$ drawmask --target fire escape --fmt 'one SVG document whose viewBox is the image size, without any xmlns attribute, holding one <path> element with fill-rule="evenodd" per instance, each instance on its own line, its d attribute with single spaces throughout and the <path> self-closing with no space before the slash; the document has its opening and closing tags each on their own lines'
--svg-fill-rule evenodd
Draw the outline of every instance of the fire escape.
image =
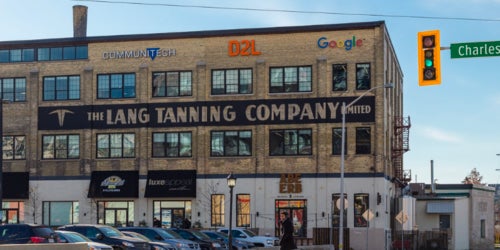
<svg viewBox="0 0 500 250">
<path fill-rule="evenodd" d="M 410 117 L 394 117 L 394 133 L 392 149 L 392 159 L 393 163 L 394 177 L 399 179 L 402 183 L 407 183 L 411 181 L 411 170 L 404 171 L 403 166 L 403 154 L 409 150 L 409 130 L 411 126 Z"/>
</svg>

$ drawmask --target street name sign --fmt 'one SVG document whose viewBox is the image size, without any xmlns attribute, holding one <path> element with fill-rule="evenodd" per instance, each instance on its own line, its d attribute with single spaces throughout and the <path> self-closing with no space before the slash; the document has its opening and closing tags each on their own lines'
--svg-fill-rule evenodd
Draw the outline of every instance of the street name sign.
<svg viewBox="0 0 500 250">
<path fill-rule="evenodd" d="M 479 57 L 500 56 L 500 41 L 487 41 L 485 42 L 480 42 L 462 43 L 452 44 L 450 45 L 451 55 L 451 59 L 462 58 Z"/>
</svg>

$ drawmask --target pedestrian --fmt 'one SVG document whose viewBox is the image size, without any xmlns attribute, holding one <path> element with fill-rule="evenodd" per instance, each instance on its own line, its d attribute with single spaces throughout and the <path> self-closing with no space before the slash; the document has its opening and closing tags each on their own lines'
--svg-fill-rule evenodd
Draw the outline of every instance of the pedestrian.
<svg viewBox="0 0 500 250">
<path fill-rule="evenodd" d="M 192 228 L 191 227 L 191 223 L 188 218 L 184 218 L 183 222 L 182 223 L 182 227 L 186 229 Z"/>
<path fill-rule="evenodd" d="M 287 212 L 281 212 L 280 216 L 281 222 L 281 233 L 280 246 L 280 250 L 286 250 L 295 249 L 297 248 L 295 244 L 293 236 L 293 232 L 294 230 L 292 221 L 289 216 Z"/>
<path fill-rule="evenodd" d="M 153 223 L 153 227 L 161 227 L 161 221 L 159 220 L 155 217 L 154 216 Z"/>
</svg>

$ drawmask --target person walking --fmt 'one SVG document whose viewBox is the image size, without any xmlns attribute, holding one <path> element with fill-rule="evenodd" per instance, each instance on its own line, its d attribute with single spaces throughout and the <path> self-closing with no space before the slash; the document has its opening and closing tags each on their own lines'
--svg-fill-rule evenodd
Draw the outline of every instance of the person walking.
<svg viewBox="0 0 500 250">
<path fill-rule="evenodd" d="M 294 229 L 293 227 L 293 223 L 288 214 L 288 212 L 281 212 L 280 216 L 281 222 L 281 233 L 280 246 L 280 250 L 286 250 L 295 249 L 297 248 L 294 241 L 293 234 Z"/>
</svg>

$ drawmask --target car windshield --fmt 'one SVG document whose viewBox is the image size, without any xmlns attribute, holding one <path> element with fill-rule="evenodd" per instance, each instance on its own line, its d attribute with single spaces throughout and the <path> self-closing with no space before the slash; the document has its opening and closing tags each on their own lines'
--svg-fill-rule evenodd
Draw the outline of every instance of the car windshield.
<svg viewBox="0 0 500 250">
<path fill-rule="evenodd" d="M 141 239 L 145 241 L 150 242 L 151 240 L 145 236 L 139 233 L 129 232 L 125 233 L 124 234 L 131 237 L 132 237 Z"/>
<path fill-rule="evenodd" d="M 91 242 L 91 240 L 82 235 L 78 233 L 63 232 L 59 232 L 59 234 L 63 235 L 63 237 L 67 239 L 70 242 Z"/>
<path fill-rule="evenodd" d="M 168 235 L 169 235 L 169 238 L 172 239 L 182 239 L 184 238 L 177 233 L 172 230 L 168 229 L 163 229 L 164 232 Z"/>
<path fill-rule="evenodd" d="M 33 227 L 33 230 L 35 234 L 36 235 L 44 237 L 49 237 L 53 232 L 50 228 L 46 227 Z"/>
<path fill-rule="evenodd" d="M 247 230 L 246 229 L 242 231 L 246 232 L 245 233 L 251 237 L 253 237 L 257 236 L 253 231 Z"/>
<path fill-rule="evenodd" d="M 105 236 L 108 237 L 116 237 L 123 236 L 123 234 L 121 232 L 114 228 L 110 227 L 101 227 L 100 229 Z"/>
<path fill-rule="evenodd" d="M 205 234 L 201 232 L 197 231 L 193 231 L 195 230 L 191 231 L 190 232 L 198 238 L 204 240 L 210 240 L 212 239 Z"/>
</svg>

